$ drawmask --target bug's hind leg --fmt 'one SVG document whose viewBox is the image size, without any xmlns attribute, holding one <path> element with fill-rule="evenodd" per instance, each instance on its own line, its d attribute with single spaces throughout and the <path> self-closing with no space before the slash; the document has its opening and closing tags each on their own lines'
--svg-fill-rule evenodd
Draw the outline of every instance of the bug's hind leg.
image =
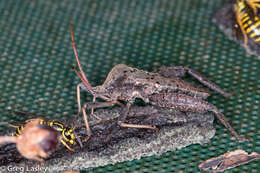
<svg viewBox="0 0 260 173">
<path fill-rule="evenodd" d="M 228 122 L 227 118 L 221 113 L 218 111 L 213 111 L 217 117 L 221 122 L 230 132 L 230 133 L 234 136 L 239 140 L 244 141 L 253 141 L 251 140 L 246 138 L 246 137 L 238 135 L 236 132 Z"/>
<path fill-rule="evenodd" d="M 160 131 L 159 130 L 157 127 L 150 125 L 146 125 L 132 124 L 124 123 L 126 119 L 129 112 L 130 107 L 132 103 L 130 102 L 128 102 L 126 106 L 123 109 L 121 113 L 121 116 L 119 117 L 118 124 L 122 127 L 138 128 L 142 128 L 151 129 L 156 131 Z"/>
<path fill-rule="evenodd" d="M 239 140 L 245 141 L 243 140 L 250 141 L 243 136 L 238 135 L 237 133 L 232 127 L 229 123 L 225 116 L 219 111 L 217 109 L 215 106 L 203 100 L 186 95 L 182 94 L 170 93 L 161 93 L 159 94 L 155 94 L 149 97 L 149 101 L 151 104 L 163 107 L 172 108 L 178 109 L 182 111 L 188 111 L 195 112 L 204 113 L 209 111 L 214 113 L 221 122 L 230 132 L 230 133 L 238 139 Z"/>
<path fill-rule="evenodd" d="M 193 77 L 198 80 L 198 81 L 206 86 L 211 89 L 219 93 L 225 97 L 229 97 L 232 96 L 233 93 L 230 93 L 232 94 L 226 92 L 217 85 L 204 76 L 198 72 L 187 67 L 183 66 L 178 66 L 174 67 L 163 67 L 158 69 L 157 73 L 161 74 L 163 76 L 168 78 L 175 77 L 185 77 L 187 74 Z"/>
</svg>

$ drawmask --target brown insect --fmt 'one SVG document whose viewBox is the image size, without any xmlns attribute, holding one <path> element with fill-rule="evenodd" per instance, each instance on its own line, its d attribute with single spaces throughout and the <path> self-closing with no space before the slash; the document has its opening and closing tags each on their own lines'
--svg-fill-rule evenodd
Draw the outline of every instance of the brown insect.
<svg viewBox="0 0 260 173">
<path fill-rule="evenodd" d="M 79 112 L 83 112 L 84 119 L 88 134 L 88 138 L 90 137 L 91 133 L 87 118 L 86 109 L 91 109 L 91 114 L 95 116 L 92 109 L 96 108 L 112 106 L 116 104 L 122 105 L 121 101 L 125 101 L 126 105 L 123 110 L 119 118 L 118 124 L 123 127 L 145 128 L 157 130 L 155 126 L 146 125 L 128 124 L 124 122 L 128 114 L 130 106 L 134 103 L 136 98 L 142 99 L 145 102 L 157 106 L 169 108 L 175 108 L 182 111 L 203 112 L 213 112 L 226 128 L 239 140 L 247 140 L 244 136 L 239 136 L 228 122 L 225 116 L 213 105 L 204 100 L 210 95 L 210 92 L 202 88 L 197 87 L 179 78 L 181 78 L 188 74 L 196 79 L 206 86 L 226 97 L 230 97 L 232 94 L 227 93 L 215 84 L 197 72 L 187 67 L 165 67 L 161 68 L 155 72 L 149 72 L 130 67 L 123 64 L 119 64 L 112 68 L 103 84 L 99 86 L 92 87 L 88 81 L 84 73 L 80 64 L 76 49 L 72 28 L 71 25 L 71 35 L 74 53 L 77 61 L 78 67 L 80 72 L 73 68 L 76 73 L 80 78 L 82 82 L 77 87 L 77 97 Z M 81 109 L 80 94 L 80 89 L 90 92 L 93 96 L 93 102 L 87 103 Z M 101 98 L 107 102 L 96 102 L 96 98 Z"/>
<path fill-rule="evenodd" d="M 59 143 L 60 136 L 56 130 L 48 126 L 40 124 L 41 119 L 36 119 L 26 124 L 23 130 L 19 136 L 1 136 L 0 139 L 0 144 L 3 143 L 16 143 L 16 147 L 19 152 L 26 158 L 35 160 L 39 161 L 43 161 L 43 158 L 46 158 L 55 150 Z"/>
</svg>

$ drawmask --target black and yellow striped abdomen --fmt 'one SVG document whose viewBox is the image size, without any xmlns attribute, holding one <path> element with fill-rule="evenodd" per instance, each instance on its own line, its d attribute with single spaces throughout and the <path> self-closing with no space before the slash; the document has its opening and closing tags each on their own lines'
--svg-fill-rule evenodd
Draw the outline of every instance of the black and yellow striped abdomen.
<svg viewBox="0 0 260 173">
<path fill-rule="evenodd" d="M 260 19 L 256 16 L 252 18 L 246 13 L 243 15 L 242 22 L 242 26 L 249 37 L 257 42 L 260 42 Z"/>
<path fill-rule="evenodd" d="M 237 0 L 235 5 L 234 7 L 236 15 L 237 24 L 239 25 L 240 29 L 241 30 L 244 37 L 244 43 L 246 46 L 248 37 L 252 40 L 258 43 L 260 43 L 260 20 L 256 13 L 257 6 L 252 2 L 254 1 L 246 0 Z"/>
</svg>

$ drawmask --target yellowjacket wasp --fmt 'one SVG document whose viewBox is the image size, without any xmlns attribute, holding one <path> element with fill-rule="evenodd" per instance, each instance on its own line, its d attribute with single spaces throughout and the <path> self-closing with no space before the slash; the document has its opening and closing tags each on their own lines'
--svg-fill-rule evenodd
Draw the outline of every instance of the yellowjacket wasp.
<svg viewBox="0 0 260 173">
<path fill-rule="evenodd" d="M 41 119 L 40 124 L 49 126 L 58 131 L 61 135 L 60 143 L 61 142 L 67 148 L 71 151 L 74 151 L 74 149 L 70 146 L 73 145 L 77 142 L 82 148 L 82 144 L 80 140 L 76 135 L 74 131 L 74 128 L 72 128 L 63 124 L 63 123 L 57 120 L 53 120 L 46 118 L 38 118 Z M 11 124 L 13 123 L 9 123 L 8 122 L 9 126 L 16 128 L 14 135 L 17 136 L 21 135 L 25 125 L 35 119 L 29 119 L 19 125 Z M 33 115 L 33 114 L 21 112 L 14 112 L 16 113 L 26 115 Z M 75 141 L 76 140 L 78 141 Z"/>
</svg>

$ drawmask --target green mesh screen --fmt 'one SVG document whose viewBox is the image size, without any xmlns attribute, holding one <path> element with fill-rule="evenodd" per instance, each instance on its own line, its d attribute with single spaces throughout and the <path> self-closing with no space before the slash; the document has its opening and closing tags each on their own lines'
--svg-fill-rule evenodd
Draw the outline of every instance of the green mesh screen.
<svg viewBox="0 0 260 173">
<path fill-rule="evenodd" d="M 134 0 L 79 0 L 75 1 L 67 0 L 54 1 L 50 0 L 41 0 L 37 1 L 27 0 L 20 1 L 0 0 L 0 9 L 0 118 L 2 122 L 23 120 L 27 117 L 18 117 L 11 113 L 12 110 L 17 110 L 43 114 L 50 118 L 67 119 L 77 112 L 76 91 L 76 86 L 80 81 L 69 66 L 75 62 L 69 32 L 70 24 L 73 23 L 76 43 L 80 59 L 88 78 L 92 85 L 99 85 L 104 81 L 107 74 L 114 65 L 122 63 L 145 70 L 153 70 L 163 65 L 170 66 L 182 65 L 187 66 L 204 74 L 227 91 L 235 91 L 235 95 L 228 100 L 217 94 L 213 93 L 208 101 L 217 106 L 226 116 L 236 131 L 241 134 L 253 139 L 252 143 L 247 142 L 239 144 L 217 120 L 215 124 L 217 131 L 211 143 L 205 146 L 193 145 L 180 150 L 166 153 L 160 156 L 146 157 L 141 159 L 93 169 L 94 172 L 165 172 L 169 171 L 182 172 L 197 172 L 199 163 L 210 158 L 238 148 L 251 152 L 260 150 L 259 116 L 260 112 L 260 64 L 259 57 L 247 54 L 244 49 L 234 42 L 229 40 L 211 21 L 214 12 L 229 1 L 219 0 L 149 0 L 144 1 Z M 259 162 L 251 162 L 251 163 L 232 169 L 236 172 L 259 172 L 260 168 Z M 83 98 L 90 99 L 89 95 L 83 94 Z M 1 133 L 6 129 L 5 125 L 1 128 Z"/>
</svg>

